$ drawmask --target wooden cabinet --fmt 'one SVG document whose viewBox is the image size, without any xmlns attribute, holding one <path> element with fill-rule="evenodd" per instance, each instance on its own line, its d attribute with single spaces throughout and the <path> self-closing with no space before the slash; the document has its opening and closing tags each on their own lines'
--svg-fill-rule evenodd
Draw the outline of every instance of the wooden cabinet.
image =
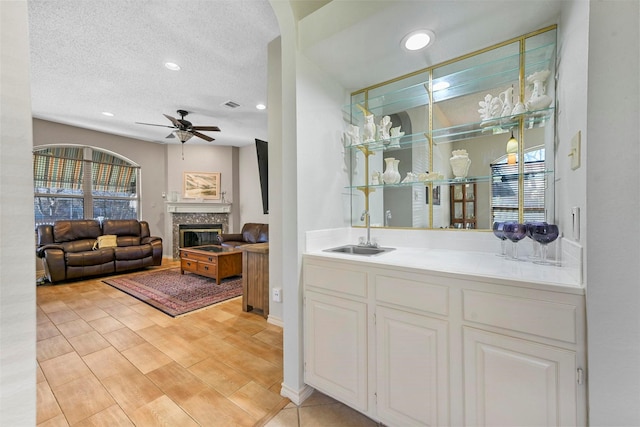
<svg viewBox="0 0 640 427">
<path fill-rule="evenodd" d="M 398 267 L 348 261 L 305 254 L 303 258 L 304 303 L 305 383 L 388 426 L 507 425 L 528 425 L 567 426 L 586 425 L 586 386 L 581 380 L 586 361 L 585 296 L 578 293 L 539 289 L 533 284 L 494 283 L 488 278 L 455 277 L 435 272 L 406 271 Z"/>
<path fill-rule="evenodd" d="M 464 184 L 456 184 L 451 186 L 450 198 L 451 200 L 451 227 L 461 229 L 477 229 L 476 214 L 476 183 L 466 183 Z"/>
<path fill-rule="evenodd" d="M 260 243 L 256 244 L 246 245 L 242 247 L 243 253 L 242 267 L 243 275 L 243 297 L 242 301 L 243 311 L 260 310 L 266 319 L 269 314 L 269 243 Z"/>
</svg>

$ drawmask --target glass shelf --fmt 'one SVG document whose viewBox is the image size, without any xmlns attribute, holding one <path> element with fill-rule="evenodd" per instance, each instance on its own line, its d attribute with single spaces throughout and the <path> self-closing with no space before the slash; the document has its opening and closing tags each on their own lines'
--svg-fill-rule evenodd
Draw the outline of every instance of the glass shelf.
<svg viewBox="0 0 640 427">
<path fill-rule="evenodd" d="M 504 57 L 485 62 L 457 71 L 453 71 L 440 77 L 434 77 L 433 82 L 434 86 L 441 81 L 445 81 L 450 85 L 445 89 L 434 91 L 434 103 L 440 102 L 461 96 L 484 91 L 490 91 L 497 87 L 506 86 L 513 84 L 517 87 L 519 78 L 519 52 Z M 367 110 L 376 117 L 380 117 L 418 107 L 429 106 L 428 78 L 423 81 L 378 95 L 367 99 Z M 525 51 L 525 68 L 529 74 L 538 71 L 550 68 L 554 57 L 555 43 L 550 43 Z M 344 105 L 343 110 L 346 117 L 354 117 L 354 123 L 363 119 L 363 111 L 358 106 L 365 108 L 364 97 L 360 102 Z M 445 66 L 442 70 L 447 71 Z"/>
<path fill-rule="evenodd" d="M 481 121 L 474 122 L 442 128 L 434 129 L 432 133 L 433 143 L 436 145 L 460 141 L 488 135 L 506 133 L 513 129 L 517 128 L 520 118 L 523 118 L 525 130 L 535 128 L 544 127 L 552 118 L 555 108 L 550 106 L 549 108 L 532 111 L 513 116 L 495 118 L 489 123 Z M 429 144 L 428 131 L 410 134 L 402 136 L 396 145 L 391 144 L 396 138 L 387 143 L 382 140 L 378 140 L 367 143 L 356 144 L 348 146 L 349 149 L 365 149 L 371 152 L 385 151 L 391 149 L 402 149 Z"/>
<path fill-rule="evenodd" d="M 456 185 L 474 183 L 490 182 L 500 180 L 500 182 L 514 180 L 518 180 L 520 175 L 517 172 L 512 174 L 507 174 L 491 176 L 476 176 L 461 178 L 447 178 L 440 180 L 434 180 L 393 184 L 359 185 L 346 186 L 345 189 L 352 189 L 361 190 L 366 188 L 370 192 L 379 189 L 407 188 L 412 187 L 425 187 L 431 184 L 435 186 L 438 185 Z M 542 173 L 546 175 L 552 174 L 554 170 L 545 170 L 526 173 L 523 174 L 525 177 L 529 175 L 536 175 Z"/>
<path fill-rule="evenodd" d="M 524 121 L 524 129 L 530 129 L 544 127 L 546 123 L 551 120 L 555 107 L 548 107 L 550 108 L 526 112 L 518 115 L 494 118 L 489 122 L 480 121 L 443 128 L 434 129 L 432 133 L 433 141 L 435 145 L 446 143 L 455 142 L 487 135 L 505 133 L 518 127 L 521 117 Z"/>
</svg>

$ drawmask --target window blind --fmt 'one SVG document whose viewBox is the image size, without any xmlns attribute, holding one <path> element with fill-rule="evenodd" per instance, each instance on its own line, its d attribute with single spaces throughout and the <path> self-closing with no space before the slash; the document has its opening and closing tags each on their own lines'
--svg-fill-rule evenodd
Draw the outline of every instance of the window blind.
<svg viewBox="0 0 640 427">
<path fill-rule="evenodd" d="M 92 174 L 92 187 L 94 194 L 104 195 L 105 192 L 111 195 L 116 195 L 127 196 L 136 194 L 136 183 L 138 167 L 129 165 L 125 161 L 107 153 L 97 151 L 93 151 L 92 157 L 93 159 L 91 166 Z"/>
<path fill-rule="evenodd" d="M 491 202 L 493 221 L 518 221 L 518 165 L 501 164 L 491 164 L 492 179 L 491 194 Z M 545 221 L 545 206 L 544 202 L 546 182 L 545 164 L 544 160 L 525 162 L 524 169 L 524 221 Z"/>
<path fill-rule="evenodd" d="M 36 193 L 53 193 L 82 194 L 83 164 L 83 152 L 82 148 L 76 147 L 58 147 L 39 150 L 33 154 L 34 182 L 34 189 Z"/>
</svg>

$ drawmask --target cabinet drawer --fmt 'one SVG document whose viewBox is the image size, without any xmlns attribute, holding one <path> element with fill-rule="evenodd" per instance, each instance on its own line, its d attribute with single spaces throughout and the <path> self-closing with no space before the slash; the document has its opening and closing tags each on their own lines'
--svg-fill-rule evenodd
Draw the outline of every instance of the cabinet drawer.
<svg viewBox="0 0 640 427">
<path fill-rule="evenodd" d="M 512 330 L 563 341 L 570 343 L 576 343 L 577 307 L 576 305 L 533 299 L 467 290 L 463 290 L 463 312 L 464 320 Z"/>
<path fill-rule="evenodd" d="M 181 268 L 184 270 L 196 271 L 197 269 L 198 262 L 193 260 L 185 259 L 181 259 Z"/>
<path fill-rule="evenodd" d="M 195 260 L 198 261 L 202 261 L 210 263 L 215 263 L 217 258 L 216 256 L 212 255 L 193 253 L 186 253 L 182 252 L 182 258 L 187 259 Z"/>
<path fill-rule="evenodd" d="M 305 286 L 309 286 L 361 297 L 367 297 L 367 275 L 365 272 L 346 269 L 334 268 L 326 268 L 321 266 L 310 264 L 306 264 L 304 274 Z"/>
<path fill-rule="evenodd" d="M 447 287 L 426 282 L 406 279 L 388 276 L 379 275 L 375 277 L 376 293 L 376 300 L 380 302 L 384 302 L 433 313 L 445 316 L 449 314 L 449 292 Z"/>
<path fill-rule="evenodd" d="M 198 272 L 207 275 L 216 274 L 216 267 L 215 263 L 213 264 L 210 263 L 198 262 L 197 269 Z"/>
</svg>

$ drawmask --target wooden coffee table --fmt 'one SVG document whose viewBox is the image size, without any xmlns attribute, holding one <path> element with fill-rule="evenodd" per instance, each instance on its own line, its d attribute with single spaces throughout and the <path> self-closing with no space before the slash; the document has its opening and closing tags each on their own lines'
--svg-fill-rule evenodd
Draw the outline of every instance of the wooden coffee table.
<svg viewBox="0 0 640 427">
<path fill-rule="evenodd" d="M 216 284 L 220 284 L 222 279 L 233 276 L 242 275 L 242 251 L 237 249 L 215 245 L 205 245 L 179 249 L 181 270 L 181 275 L 186 271 L 200 275 L 216 279 Z"/>
</svg>

